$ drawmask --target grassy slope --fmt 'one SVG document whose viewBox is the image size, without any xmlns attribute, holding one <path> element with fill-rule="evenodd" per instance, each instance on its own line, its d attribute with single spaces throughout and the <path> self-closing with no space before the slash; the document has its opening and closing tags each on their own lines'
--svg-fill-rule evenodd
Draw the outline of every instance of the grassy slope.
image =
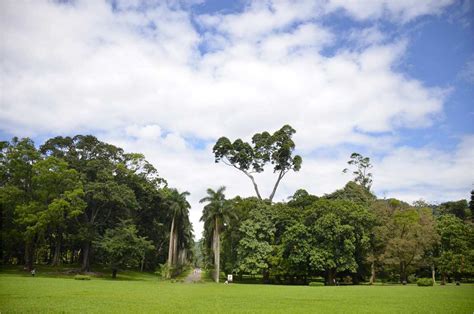
<svg viewBox="0 0 474 314">
<path fill-rule="evenodd" d="M 474 285 L 435 287 L 399 286 L 371 286 L 318 287 L 222 284 L 217 285 L 213 283 L 195 284 L 172 283 L 159 281 L 152 275 L 136 273 L 126 273 L 121 275 L 118 281 L 95 278 L 89 281 L 78 281 L 71 278 L 32 277 L 25 274 L 3 272 L 0 276 L 0 313 L 21 312 L 93 312 L 97 313 L 112 312 L 161 312 L 191 312 L 195 313 L 224 312 L 274 312 L 286 313 L 309 312 L 356 312 L 387 313 L 391 312 L 470 313 L 474 312 Z"/>
</svg>

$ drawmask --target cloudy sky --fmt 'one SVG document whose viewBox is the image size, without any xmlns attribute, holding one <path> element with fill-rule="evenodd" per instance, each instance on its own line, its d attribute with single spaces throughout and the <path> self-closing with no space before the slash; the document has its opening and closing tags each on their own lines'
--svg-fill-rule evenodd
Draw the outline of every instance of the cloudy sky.
<svg viewBox="0 0 474 314">
<path fill-rule="evenodd" d="M 423 199 L 432 202 L 467 198 L 474 182 L 474 3 L 468 0 L 254 1 L 97 1 L 30 1 L 2 0 L 0 4 L 0 140 L 8 140 L 13 136 L 32 137 L 38 145 L 48 138 L 59 135 L 92 134 L 127 151 L 144 153 L 173 187 L 191 192 L 191 217 L 198 238 L 202 229 L 199 220 L 202 208 L 198 201 L 209 187 L 227 186 L 227 195 L 253 196 L 253 188 L 247 178 L 232 168 L 213 162 L 212 147 L 218 137 L 250 139 L 251 135 L 264 130 L 273 131 L 288 123 L 297 130 L 295 137 L 297 152 L 304 157 L 301 172 L 287 174 L 274 200 L 284 200 L 299 187 L 319 196 L 342 187 L 351 177 L 341 171 L 353 150 L 370 156 L 374 166 L 374 192 L 380 197 L 396 197 L 408 201 Z M 257 179 L 263 194 L 269 195 L 275 178 L 269 169 Z"/>
</svg>

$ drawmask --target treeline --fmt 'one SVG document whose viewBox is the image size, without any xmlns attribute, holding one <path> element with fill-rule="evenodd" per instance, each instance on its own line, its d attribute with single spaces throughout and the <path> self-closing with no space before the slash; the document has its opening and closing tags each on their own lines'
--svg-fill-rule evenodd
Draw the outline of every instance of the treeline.
<svg viewBox="0 0 474 314">
<path fill-rule="evenodd" d="M 168 187 L 165 179 L 160 177 L 157 171 L 141 154 L 127 153 L 120 148 L 100 141 L 92 136 L 77 135 L 73 137 L 57 137 L 49 139 L 38 148 L 27 138 L 0 142 L 0 191 L 2 263 L 24 265 L 31 270 L 35 264 L 80 264 L 83 271 L 90 271 L 93 264 L 103 264 L 112 268 L 114 277 L 118 269 L 128 267 L 139 267 L 146 270 L 155 270 L 159 265 L 168 263 L 168 270 L 171 274 L 192 259 L 193 235 L 188 213 L 190 206 L 186 199 L 187 194 Z"/>
<path fill-rule="evenodd" d="M 417 277 L 427 277 L 443 281 L 470 278 L 474 275 L 474 260 L 473 195 L 469 206 L 465 200 L 434 205 L 419 201 L 411 205 L 397 199 L 377 199 L 362 182 L 351 181 L 342 189 L 321 197 L 309 194 L 306 190 L 298 190 L 288 201 L 274 204 L 254 197 L 225 200 L 223 188 L 208 191 L 202 219 L 205 223 L 204 239 L 201 243 L 207 268 L 222 269 L 225 274 L 233 273 L 238 280 L 252 276 L 266 282 L 303 284 L 315 277 L 324 277 L 326 284 L 372 282 L 379 280 L 402 283 L 412 281 Z"/>
</svg>

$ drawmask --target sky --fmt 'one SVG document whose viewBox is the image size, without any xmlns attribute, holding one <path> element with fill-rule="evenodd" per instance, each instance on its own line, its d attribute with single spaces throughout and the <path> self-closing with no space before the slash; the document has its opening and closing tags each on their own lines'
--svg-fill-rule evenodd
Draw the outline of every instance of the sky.
<svg viewBox="0 0 474 314">
<path fill-rule="evenodd" d="M 341 172 L 353 151 L 372 158 L 374 181 L 372 191 L 379 197 L 394 197 L 410 202 L 421 199 L 434 203 L 468 198 L 474 183 L 474 2 L 467 0 L 390 0 L 252 1 L 186 0 L 152 1 L 117 0 L 26 1 L 5 0 L 0 2 L 0 140 L 8 140 L 15 136 L 32 138 L 38 146 L 50 137 L 92 134 L 127 151 L 143 153 L 171 186 L 190 193 L 190 216 L 198 239 L 203 228 L 199 221 L 206 189 L 227 186 L 226 197 L 255 195 L 250 180 L 235 169 L 214 162 L 212 147 L 219 136 L 249 140 L 255 132 L 274 131 L 289 123 L 295 130 L 296 153 L 303 156 L 301 171 L 288 173 L 280 185 L 274 201 L 286 200 L 300 187 L 315 195 L 324 195 L 344 186 L 352 177 Z M 270 168 L 256 178 L 262 194 L 269 196 L 276 177 Z"/>
</svg>

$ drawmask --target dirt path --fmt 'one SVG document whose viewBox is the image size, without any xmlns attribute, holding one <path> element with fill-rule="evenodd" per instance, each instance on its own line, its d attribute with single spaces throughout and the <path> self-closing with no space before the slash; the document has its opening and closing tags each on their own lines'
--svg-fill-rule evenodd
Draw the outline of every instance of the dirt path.
<svg viewBox="0 0 474 314">
<path fill-rule="evenodd" d="M 197 282 L 201 280 L 201 270 L 200 268 L 196 268 L 186 277 L 185 282 L 188 283 L 192 283 Z"/>
</svg>

